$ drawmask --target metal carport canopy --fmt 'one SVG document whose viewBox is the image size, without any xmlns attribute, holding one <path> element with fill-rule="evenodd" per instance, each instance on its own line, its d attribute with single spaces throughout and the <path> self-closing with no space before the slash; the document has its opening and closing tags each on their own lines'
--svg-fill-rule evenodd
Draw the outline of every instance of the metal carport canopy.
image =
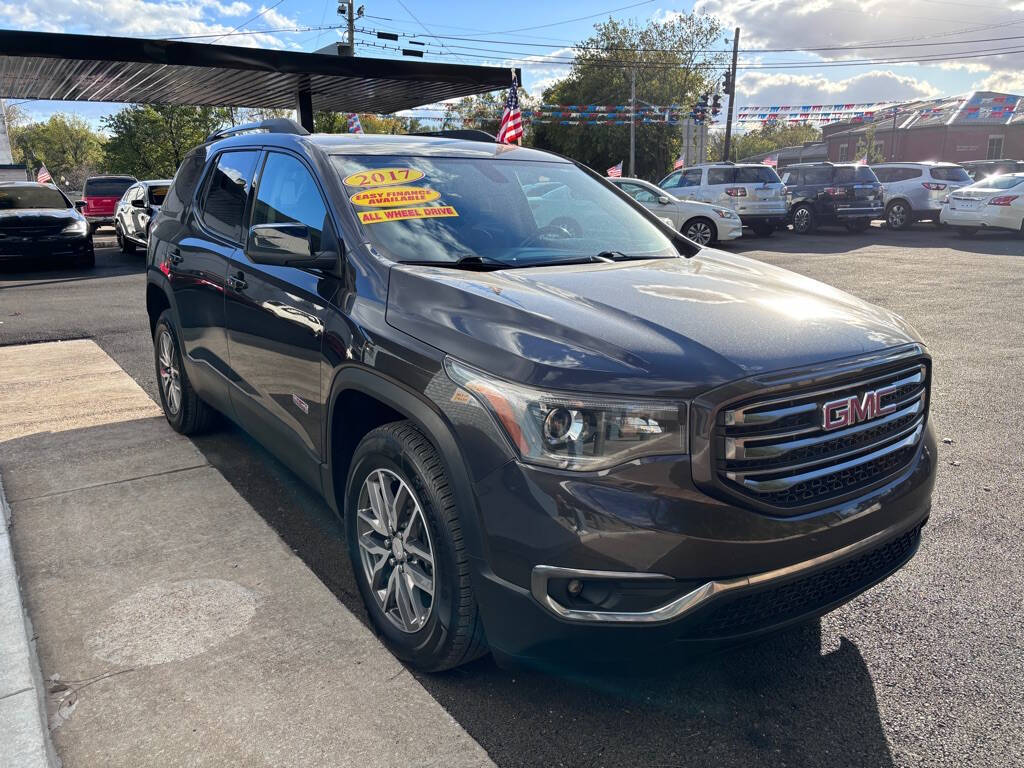
<svg viewBox="0 0 1024 768">
<path fill-rule="evenodd" d="M 352 57 L 173 41 L 52 33 L 0 30 L 0 96 L 6 98 L 299 109 L 301 118 L 311 117 L 311 109 L 329 111 L 390 113 L 417 106 L 507 87 L 512 77 L 506 68 L 446 64 L 430 62 Z"/>
</svg>

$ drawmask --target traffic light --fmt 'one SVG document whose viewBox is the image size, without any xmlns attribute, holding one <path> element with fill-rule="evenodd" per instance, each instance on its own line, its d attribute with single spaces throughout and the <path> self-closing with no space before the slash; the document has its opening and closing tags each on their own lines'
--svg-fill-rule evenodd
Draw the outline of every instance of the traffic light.
<svg viewBox="0 0 1024 768">
<path fill-rule="evenodd" d="M 717 117 L 721 111 L 721 95 L 715 92 L 711 106 L 711 113 L 713 117 Z"/>
<path fill-rule="evenodd" d="M 730 71 L 726 71 L 723 78 L 723 83 L 722 92 L 728 95 L 732 95 L 733 91 L 732 72 Z"/>
</svg>

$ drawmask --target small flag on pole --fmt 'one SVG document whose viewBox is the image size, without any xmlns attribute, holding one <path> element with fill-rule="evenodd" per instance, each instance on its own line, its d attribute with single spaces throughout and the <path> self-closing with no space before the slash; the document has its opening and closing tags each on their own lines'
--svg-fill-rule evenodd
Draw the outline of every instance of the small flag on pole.
<svg viewBox="0 0 1024 768">
<path fill-rule="evenodd" d="M 358 114 L 354 113 L 350 113 L 348 116 L 348 133 L 363 133 L 363 131 Z"/>
<path fill-rule="evenodd" d="M 42 165 L 39 170 L 37 174 L 37 182 L 42 183 L 52 183 L 52 179 L 51 175 L 44 165 Z"/>
<path fill-rule="evenodd" d="M 684 161 L 682 155 L 674 162 L 673 169 L 676 170 L 682 168 L 684 164 Z"/>
<path fill-rule="evenodd" d="M 763 161 L 763 164 L 772 167 L 777 167 L 778 163 L 778 155 L 766 157 Z"/>
<path fill-rule="evenodd" d="M 860 160 L 858 164 L 861 165 L 867 165 L 868 163 L 868 157 L 866 153 Z"/>
<path fill-rule="evenodd" d="M 614 178 L 621 178 L 622 174 L 623 160 L 618 163 L 607 170 L 607 176 Z"/>
<path fill-rule="evenodd" d="M 513 73 L 513 80 L 506 99 L 497 138 L 498 143 L 510 144 L 521 140 L 523 133 L 522 119 L 517 92 L 517 85 L 514 72 Z"/>
</svg>

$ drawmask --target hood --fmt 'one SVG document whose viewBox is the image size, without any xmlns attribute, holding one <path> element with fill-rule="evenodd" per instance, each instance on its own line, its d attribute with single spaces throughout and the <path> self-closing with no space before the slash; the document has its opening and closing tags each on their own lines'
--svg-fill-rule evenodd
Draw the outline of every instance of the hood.
<svg viewBox="0 0 1024 768">
<path fill-rule="evenodd" d="M 397 265 L 391 269 L 387 311 L 389 324 L 465 362 L 511 380 L 552 389 L 658 396 L 690 396 L 744 376 L 814 364 L 920 341 L 913 329 L 895 314 L 803 276 L 747 258 L 707 249 L 694 258 L 530 268 L 479 273 L 434 267 Z"/>
<path fill-rule="evenodd" d="M 65 209 L 6 209 L 0 210 L 0 230 L 6 230 L 27 227 L 36 228 L 63 227 L 72 222 L 82 218 L 73 207 Z"/>
</svg>

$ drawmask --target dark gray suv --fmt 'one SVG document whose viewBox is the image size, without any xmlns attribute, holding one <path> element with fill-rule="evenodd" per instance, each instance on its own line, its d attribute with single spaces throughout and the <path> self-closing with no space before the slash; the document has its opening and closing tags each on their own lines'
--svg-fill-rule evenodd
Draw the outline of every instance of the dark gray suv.
<svg viewBox="0 0 1024 768">
<path fill-rule="evenodd" d="M 210 426 L 216 410 L 230 417 L 287 463 L 344 516 L 350 560 L 372 624 L 399 657 L 424 670 L 448 669 L 491 650 L 502 663 L 570 654 L 616 659 L 641 647 L 748 637 L 822 614 L 879 582 L 912 558 L 930 509 L 937 453 L 928 414 L 932 361 L 916 332 L 893 313 L 791 272 L 689 243 L 595 173 L 560 156 L 518 147 L 440 137 L 307 134 L 287 121 L 271 121 L 259 133 L 217 134 L 184 159 L 153 228 L 148 247 L 147 305 L 164 412 L 173 428 L 188 435 Z M 557 217 L 535 208 L 526 192 L 539 183 L 564 186 Z"/>
</svg>

